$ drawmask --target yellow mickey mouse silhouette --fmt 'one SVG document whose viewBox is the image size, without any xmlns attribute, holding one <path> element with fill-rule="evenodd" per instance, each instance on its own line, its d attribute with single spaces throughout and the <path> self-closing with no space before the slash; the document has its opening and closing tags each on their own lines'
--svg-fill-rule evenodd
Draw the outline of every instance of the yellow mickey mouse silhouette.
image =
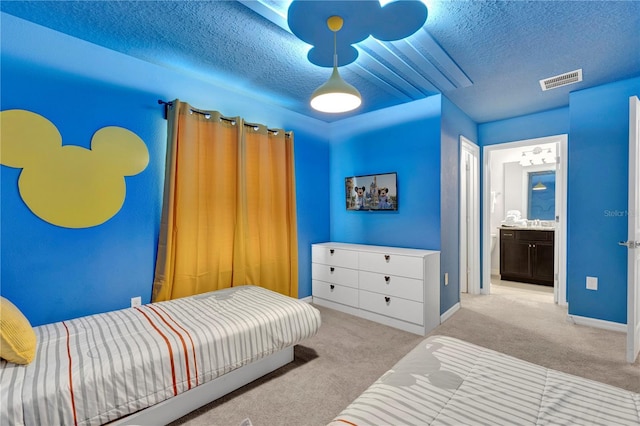
<svg viewBox="0 0 640 426">
<path fill-rule="evenodd" d="M 136 175 L 145 169 L 149 160 L 148 150 L 142 139 L 132 132 L 124 128 L 112 126 L 101 128 L 92 136 L 91 149 L 70 145 L 62 146 L 62 138 L 56 126 L 41 115 L 25 110 L 8 110 L 0 112 L 0 164 L 10 167 L 23 169 L 18 180 L 19 192 L 24 202 L 35 215 L 52 224 L 69 228 L 84 228 L 100 225 L 115 215 L 122 207 L 126 193 L 126 185 L 124 177 Z"/>
</svg>

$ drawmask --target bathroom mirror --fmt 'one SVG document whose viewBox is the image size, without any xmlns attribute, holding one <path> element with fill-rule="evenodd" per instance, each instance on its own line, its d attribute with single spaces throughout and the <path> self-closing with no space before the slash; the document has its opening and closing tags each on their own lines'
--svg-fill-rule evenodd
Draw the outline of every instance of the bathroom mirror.
<svg viewBox="0 0 640 426">
<path fill-rule="evenodd" d="M 555 216 L 555 186 L 556 178 L 555 171 L 551 170 L 542 171 L 528 172 L 527 186 L 528 190 L 527 217 L 530 220 L 554 220 Z"/>
</svg>

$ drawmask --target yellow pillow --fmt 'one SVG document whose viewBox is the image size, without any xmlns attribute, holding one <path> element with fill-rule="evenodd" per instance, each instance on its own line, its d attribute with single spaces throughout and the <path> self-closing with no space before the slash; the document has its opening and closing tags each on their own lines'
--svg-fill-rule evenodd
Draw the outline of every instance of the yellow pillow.
<svg viewBox="0 0 640 426">
<path fill-rule="evenodd" d="M 36 350 L 36 335 L 28 320 L 16 306 L 4 297 L 0 297 L 0 357 L 10 362 L 21 364 L 28 364 L 33 360 Z"/>
</svg>

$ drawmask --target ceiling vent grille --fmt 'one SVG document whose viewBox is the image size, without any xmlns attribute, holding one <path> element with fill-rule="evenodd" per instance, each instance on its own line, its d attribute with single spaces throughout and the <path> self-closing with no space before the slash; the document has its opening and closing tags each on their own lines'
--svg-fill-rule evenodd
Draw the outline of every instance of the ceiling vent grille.
<svg viewBox="0 0 640 426">
<path fill-rule="evenodd" d="M 573 71 L 541 80 L 539 82 L 542 89 L 544 91 L 576 83 L 582 81 L 582 68 L 577 70 Z"/>
</svg>

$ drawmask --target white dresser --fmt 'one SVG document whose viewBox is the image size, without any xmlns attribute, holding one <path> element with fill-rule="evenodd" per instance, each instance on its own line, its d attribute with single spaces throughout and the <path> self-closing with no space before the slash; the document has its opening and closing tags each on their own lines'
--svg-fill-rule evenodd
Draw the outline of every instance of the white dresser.
<svg viewBox="0 0 640 426">
<path fill-rule="evenodd" d="M 312 285 L 313 303 L 365 318 L 421 335 L 425 335 L 440 324 L 440 251 L 328 242 L 312 245 Z"/>
</svg>

